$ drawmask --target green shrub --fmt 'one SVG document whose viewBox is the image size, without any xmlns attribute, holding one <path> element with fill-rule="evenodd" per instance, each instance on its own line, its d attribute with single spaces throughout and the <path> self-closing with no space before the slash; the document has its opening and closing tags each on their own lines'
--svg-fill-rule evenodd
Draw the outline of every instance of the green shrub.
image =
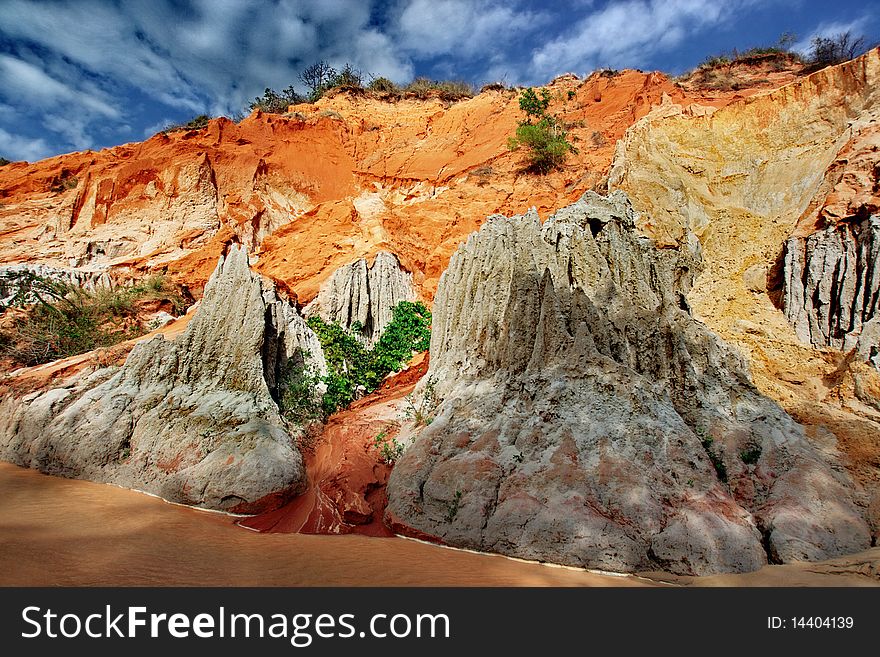
<svg viewBox="0 0 880 657">
<path fill-rule="evenodd" d="M 251 111 L 258 110 L 267 113 L 271 113 L 282 114 L 287 112 L 289 106 L 305 102 L 305 100 L 291 85 L 277 93 L 274 89 L 266 88 L 263 95 L 255 98 L 248 106 Z"/>
<path fill-rule="evenodd" d="M 11 163 L 12 162 L 4 157 L 0 157 L 0 166 L 4 166 Z"/>
<path fill-rule="evenodd" d="M 409 302 L 403 301 L 393 308 L 391 321 L 374 347 L 368 350 L 360 333 L 362 327 L 353 325 L 348 331 L 335 322 L 326 322 L 316 314 L 307 320 L 308 325 L 316 334 L 322 346 L 329 373 L 322 379 L 328 388 L 321 403 L 326 416 L 339 409 L 347 407 L 361 392 L 368 393 L 378 388 L 389 373 L 400 369 L 411 357 L 413 353 L 429 349 L 431 314 L 421 302 Z"/>
<path fill-rule="evenodd" d="M 528 123 L 521 123 L 516 130 L 516 135 L 508 140 L 508 146 L 511 151 L 524 147 L 528 149 L 526 160 L 528 170 L 541 174 L 546 174 L 554 169 L 561 168 L 570 152 L 576 153 L 577 149 L 567 141 L 567 133 L 555 118 L 546 116 L 534 124 Z"/>
<path fill-rule="evenodd" d="M 740 457 L 743 463 L 749 465 L 753 465 L 757 463 L 762 453 L 762 449 L 760 445 L 756 444 L 753 444 L 748 446 L 745 450 L 740 453 Z"/>
<path fill-rule="evenodd" d="M 363 86 L 363 75 L 361 71 L 355 68 L 347 62 L 342 69 L 334 74 L 330 79 L 327 85 L 326 89 L 337 88 L 350 88 L 361 89 Z"/>
<path fill-rule="evenodd" d="M 551 95 L 549 91 L 543 88 L 540 98 L 532 88 L 527 88 L 521 92 L 519 100 L 519 108 L 525 113 L 528 121 L 532 117 L 540 119 L 544 117 L 551 101 Z"/>
<path fill-rule="evenodd" d="M 279 408 L 282 416 L 289 421 L 302 426 L 323 418 L 322 400 L 317 388 L 321 378 L 309 367 L 310 353 L 299 350 L 288 362 L 279 378 L 278 385 Z"/>
<path fill-rule="evenodd" d="M 0 286 L 12 294 L 8 305 L 24 309 L 24 313 L 13 321 L 3 336 L 2 354 L 23 365 L 31 366 L 91 351 L 100 347 L 107 347 L 148 332 L 138 321 L 136 302 L 151 299 L 168 299 L 182 312 L 187 303 L 176 291 L 169 289 L 162 277 L 154 278 L 140 285 L 90 291 L 78 286 L 25 271 L 5 274 Z"/>
<path fill-rule="evenodd" d="M 567 132 L 562 124 L 555 118 L 546 113 L 551 101 L 551 94 L 546 90 L 542 90 L 540 98 L 532 88 L 526 88 L 520 95 L 519 106 L 526 116 L 518 125 L 515 136 L 508 139 L 508 147 L 512 152 L 522 147 L 529 149 L 526 156 L 526 169 L 535 173 L 544 174 L 563 165 L 568 153 L 577 153 L 577 149 L 567 140 Z M 537 119 L 536 123 L 532 123 L 532 118 Z"/>
<path fill-rule="evenodd" d="M 376 370 L 381 371 L 381 379 L 391 371 L 396 371 L 412 357 L 413 352 L 426 351 L 430 346 L 430 332 L 431 314 L 422 302 L 400 301 L 392 311 L 392 319 L 386 328 L 370 354 Z"/>
</svg>

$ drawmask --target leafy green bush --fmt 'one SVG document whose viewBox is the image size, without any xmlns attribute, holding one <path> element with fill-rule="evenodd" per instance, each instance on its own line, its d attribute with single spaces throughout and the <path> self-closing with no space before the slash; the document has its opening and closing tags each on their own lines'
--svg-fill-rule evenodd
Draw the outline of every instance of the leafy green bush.
<svg viewBox="0 0 880 657">
<path fill-rule="evenodd" d="M 545 174 L 563 165 L 568 153 L 577 153 L 577 149 L 567 140 L 567 132 L 564 126 L 554 117 L 546 113 L 551 101 L 550 93 L 544 89 L 539 97 L 532 88 L 527 88 L 521 94 L 519 100 L 520 109 L 525 113 L 526 118 L 518 124 L 515 136 L 508 139 L 508 148 L 513 152 L 522 147 L 527 148 L 526 163 L 527 170 L 541 174 Z M 532 123 L 532 119 L 537 119 L 536 123 Z"/>
<path fill-rule="evenodd" d="M 326 322 L 316 314 L 307 320 L 308 325 L 316 334 L 322 346 L 329 373 L 322 380 L 328 388 L 321 402 L 326 416 L 347 406 L 361 393 L 368 393 L 378 388 L 387 374 L 400 369 L 414 352 L 423 351 L 429 347 L 431 314 L 421 302 L 409 302 L 403 301 L 393 308 L 391 321 L 374 347 L 368 350 L 360 333 L 362 327 L 354 326 L 348 331 L 335 322 Z"/>
<path fill-rule="evenodd" d="M 370 354 L 375 369 L 381 373 L 381 378 L 376 383 L 376 387 L 389 372 L 396 371 L 412 357 L 413 352 L 426 351 L 430 345 L 430 332 L 431 314 L 422 302 L 401 301 L 392 309 L 392 319 L 376 344 Z"/>
<path fill-rule="evenodd" d="M 301 426 L 323 418 L 322 400 L 317 388 L 321 378 L 309 366 L 310 354 L 300 350 L 288 362 L 278 381 L 279 401 L 279 406 L 282 416 L 289 421 Z"/>
<path fill-rule="evenodd" d="M 277 92 L 273 89 L 266 87 L 263 95 L 255 98 L 248 106 L 251 111 L 258 110 L 267 113 L 283 114 L 287 112 L 289 105 L 299 104 L 306 101 L 291 85 L 279 92 Z"/>
<path fill-rule="evenodd" d="M 516 135 L 508 140 L 508 147 L 512 150 L 516 150 L 523 146 L 529 150 L 526 157 L 527 169 L 536 173 L 545 174 L 562 166 L 569 152 L 577 152 L 576 148 L 567 141 L 567 133 L 558 121 L 552 117 L 546 116 L 534 124 L 526 122 L 519 125 L 516 130 Z"/>
<path fill-rule="evenodd" d="M 90 291 L 78 286 L 25 271 L 6 274 L 0 282 L 6 291 L 13 291 L 8 305 L 24 309 L 24 313 L 14 319 L 3 335 L 2 354 L 23 365 L 31 366 L 113 345 L 148 332 L 138 321 L 136 302 L 153 299 L 169 299 L 179 311 L 185 310 L 186 301 L 175 291 L 170 289 L 162 277 L 153 277 L 139 285 Z"/>
<path fill-rule="evenodd" d="M 551 101 L 551 95 L 549 91 L 544 88 L 541 92 L 541 97 L 537 95 L 533 88 L 527 88 L 521 92 L 519 100 L 519 108 L 525 113 L 528 121 L 532 117 L 539 119 L 544 117 Z"/>
</svg>

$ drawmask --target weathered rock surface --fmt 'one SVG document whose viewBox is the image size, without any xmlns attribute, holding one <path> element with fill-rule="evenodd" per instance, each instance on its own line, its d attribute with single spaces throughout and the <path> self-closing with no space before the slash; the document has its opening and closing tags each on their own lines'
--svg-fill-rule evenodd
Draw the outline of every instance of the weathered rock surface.
<svg viewBox="0 0 880 657">
<path fill-rule="evenodd" d="M 688 298 L 695 316 L 748 359 L 753 381 L 762 393 L 776 400 L 814 436 L 830 429 L 837 438 L 845 465 L 870 497 L 880 493 L 880 415 L 854 395 L 857 360 L 829 348 L 819 349 L 799 339 L 782 308 L 784 244 L 791 236 L 804 237 L 837 222 L 858 222 L 877 213 L 876 163 L 880 117 L 880 50 L 875 48 L 858 59 L 812 73 L 769 93 L 738 99 L 718 109 L 672 101 L 655 108 L 619 141 L 610 175 L 610 187 L 626 190 L 640 214 L 638 229 L 662 244 L 675 245 L 689 229 L 698 234 L 703 252 L 703 269 Z"/>
<path fill-rule="evenodd" d="M 413 528 L 455 545 L 560 563 L 625 571 L 659 567 L 683 574 L 754 570 L 767 561 L 762 539 L 774 560 L 814 560 L 864 549 L 872 542 L 868 527 L 853 502 L 853 484 L 837 462 L 833 447 L 821 451 L 805 439 L 803 428 L 753 386 L 742 358 L 690 315 L 687 296 L 700 265 L 699 244 L 691 234 L 680 249 L 660 249 L 634 232 L 635 214 L 622 192 L 604 198 L 588 192 L 580 201 L 557 212 L 542 226 L 535 212 L 514 218 L 493 217 L 456 252 L 440 282 L 434 304 L 430 371 L 443 402 L 437 416 L 395 466 L 389 482 L 389 519 L 398 529 Z M 721 463 L 730 485 L 720 480 Z"/>
<path fill-rule="evenodd" d="M 412 275 L 402 269 L 396 255 L 386 252 L 379 252 L 371 266 L 363 258 L 336 270 L 322 287 L 315 300 L 304 309 L 306 315 L 318 315 L 327 321 L 336 322 L 348 329 L 357 321 L 363 329 L 363 334 L 367 342 L 371 344 L 377 341 L 392 318 L 392 309 L 401 301 L 414 301 L 415 294 L 412 284 Z"/>
<path fill-rule="evenodd" d="M 278 297 L 273 285 L 249 269 L 247 251 L 234 245 L 220 261 L 205 290 L 205 295 L 184 333 L 172 342 L 159 335 L 136 345 L 121 368 L 107 368 L 74 377 L 61 386 L 18 396 L 9 381 L 0 404 L 0 458 L 52 474 L 109 482 L 158 494 L 168 500 L 215 509 L 250 512 L 278 506 L 305 487 L 301 455 L 280 417 L 273 397 L 278 378 L 288 360 L 302 350 L 310 352 L 315 363 L 324 363 L 319 342 L 290 303 Z"/>
<path fill-rule="evenodd" d="M 880 367 L 880 218 L 873 216 L 857 221 L 844 222 L 817 232 L 805 238 L 792 236 L 785 244 L 783 302 L 786 316 L 803 342 L 848 351 L 856 348 L 859 357 Z"/>
<path fill-rule="evenodd" d="M 261 255 L 256 270 L 286 284 L 303 304 L 311 301 L 332 271 L 359 258 L 371 259 L 380 251 L 393 251 L 413 277 L 421 298 L 430 299 L 454 249 L 489 213 L 519 213 L 533 205 L 543 212 L 568 204 L 605 177 L 618 138 L 666 94 L 675 102 L 723 105 L 738 97 L 758 92 L 765 83 L 735 91 L 687 91 L 662 74 L 624 71 L 611 77 L 595 74 L 582 81 L 569 75 L 551 83 L 550 90 L 565 101 L 554 103 L 553 112 L 572 127 L 570 135 L 587 146 L 571 156 L 566 170 L 549 174 L 541 185 L 519 174 L 521 154 L 508 151 L 507 141 L 522 117 L 515 90 L 488 90 L 468 100 L 451 104 L 440 99 L 389 99 L 364 94 L 330 93 L 315 104 L 298 105 L 285 115 L 255 113 L 237 124 L 225 118 L 212 119 L 205 129 L 160 133 L 147 140 L 100 151 L 68 154 L 30 164 L 19 161 L 0 168 L 0 263 L 39 262 L 58 267 L 106 266 L 139 272 L 160 268 L 198 294 L 231 237 Z"/>
</svg>

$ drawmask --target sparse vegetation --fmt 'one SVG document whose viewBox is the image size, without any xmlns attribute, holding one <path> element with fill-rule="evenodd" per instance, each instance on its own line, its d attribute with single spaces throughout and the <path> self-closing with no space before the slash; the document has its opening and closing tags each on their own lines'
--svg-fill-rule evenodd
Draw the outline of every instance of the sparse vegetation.
<svg viewBox="0 0 880 657">
<path fill-rule="evenodd" d="M 371 80 L 367 87 L 369 91 L 381 94 L 399 94 L 400 92 L 399 87 L 386 77 L 378 77 Z"/>
<path fill-rule="evenodd" d="M 855 37 L 848 31 L 829 36 L 817 36 L 812 40 L 810 53 L 808 57 L 809 70 L 813 71 L 850 60 L 866 51 L 866 42 L 864 36 Z"/>
<path fill-rule="evenodd" d="M 405 450 L 405 446 L 394 437 L 388 438 L 389 430 L 387 429 L 379 433 L 374 439 L 374 447 L 379 450 L 381 459 L 385 463 L 392 466 L 402 455 Z"/>
<path fill-rule="evenodd" d="M 695 70 L 686 76 L 694 80 L 701 88 L 722 91 L 738 90 L 745 84 L 761 84 L 761 80 L 745 80 L 738 74 L 735 65 L 761 63 L 772 71 L 780 72 L 802 61 L 800 55 L 790 50 L 796 38 L 792 33 L 783 33 L 775 44 L 752 47 L 743 51 L 734 49 L 729 52 L 708 56 Z"/>
<path fill-rule="evenodd" d="M 323 349 L 329 372 L 323 381 L 328 388 L 322 399 L 322 406 L 325 416 L 347 406 L 359 396 L 374 391 L 390 372 L 399 370 L 414 353 L 425 350 L 429 347 L 431 314 L 421 302 L 404 302 L 394 307 L 391 321 L 374 347 L 368 350 L 361 335 L 362 327 L 354 326 L 348 331 L 335 322 L 326 322 L 318 316 L 309 317 L 308 324 L 318 337 Z"/>
<path fill-rule="evenodd" d="M 462 495 L 462 491 L 456 490 L 452 499 L 447 505 L 447 514 L 446 519 L 447 523 L 452 523 L 457 515 L 460 508 Z"/>
<path fill-rule="evenodd" d="M 203 114 L 193 118 L 187 122 L 178 124 L 171 124 L 162 130 L 163 133 L 194 130 L 202 129 L 208 126 L 208 122 L 212 119 L 209 115 Z"/>
<path fill-rule="evenodd" d="M 577 149 L 567 140 L 567 131 L 561 122 L 547 113 L 551 100 L 551 95 L 545 88 L 539 96 L 532 88 L 527 88 L 521 93 L 519 101 L 520 108 L 526 115 L 524 120 L 519 123 L 514 137 L 508 139 L 508 148 L 513 152 L 522 147 L 528 149 L 526 157 L 526 169 L 535 173 L 544 174 L 561 167 L 570 152 L 577 153 Z"/>
<path fill-rule="evenodd" d="M 796 35 L 785 32 L 779 38 L 776 44 L 752 47 L 742 52 L 735 48 L 728 53 L 707 56 L 697 69 L 700 70 L 712 69 L 767 56 L 772 55 L 778 55 L 794 57 L 799 57 L 796 53 L 792 53 L 790 49 L 796 39 Z"/>
<path fill-rule="evenodd" d="M 371 81 L 364 87 L 364 73 L 347 62 L 339 71 L 326 61 L 321 60 L 305 68 L 300 74 L 300 81 L 310 90 L 304 97 L 291 85 L 279 92 L 267 86 L 262 96 L 256 97 L 248 106 L 248 110 L 253 111 L 257 110 L 268 113 L 286 114 L 290 105 L 316 102 L 331 90 L 338 89 L 370 94 L 386 100 L 395 100 L 407 97 L 423 99 L 436 98 L 450 102 L 472 97 L 475 93 L 473 86 L 469 82 L 452 80 L 434 80 L 423 77 L 416 78 L 407 85 L 399 86 L 386 77 L 367 75 Z M 505 89 L 504 83 L 494 83 L 486 87 Z"/>
<path fill-rule="evenodd" d="M 59 175 L 54 177 L 53 178 L 50 183 L 50 191 L 57 194 L 68 191 L 77 187 L 78 183 L 78 178 L 69 171 L 63 169 Z"/>
<path fill-rule="evenodd" d="M 0 166 L 4 166 L 11 163 L 12 162 L 4 157 L 0 156 Z"/>
<path fill-rule="evenodd" d="M 437 382 L 435 378 L 429 376 L 422 390 L 421 396 L 417 399 L 413 392 L 405 398 L 404 418 L 414 423 L 416 427 L 428 426 L 433 420 L 440 402 L 435 387 Z"/>
<path fill-rule="evenodd" d="M 3 310 L 18 308 L 0 338 L 0 352 L 19 364 L 31 366 L 87 352 L 100 347 L 107 347 L 144 334 L 148 330 L 138 319 L 138 302 L 161 299 L 170 301 L 180 313 L 186 306 L 182 296 L 168 285 L 162 277 L 152 277 L 137 285 L 91 291 L 75 285 L 25 271 L 6 274 L 2 280 L 2 286 L 8 293 L 8 300 Z"/>
<path fill-rule="evenodd" d="M 507 91 L 507 85 L 502 81 L 496 81 L 482 85 L 479 91 L 482 93 L 488 91 Z"/>
<path fill-rule="evenodd" d="M 267 113 L 276 113 L 281 114 L 287 112 L 289 106 L 305 102 L 305 100 L 291 85 L 277 93 L 274 89 L 266 88 L 263 95 L 255 98 L 248 106 L 251 111 L 258 110 Z"/>
<path fill-rule="evenodd" d="M 714 445 L 714 438 L 705 431 L 702 427 L 698 427 L 695 432 L 699 438 L 703 447 L 713 466 L 720 481 L 724 483 L 728 483 L 728 476 L 726 466 L 721 455 L 716 452 Z"/>
<path fill-rule="evenodd" d="M 445 101 L 456 101 L 474 96 L 474 88 L 468 82 L 450 80 L 438 81 L 420 76 L 402 88 L 402 95 L 422 99 L 436 97 Z"/>
<path fill-rule="evenodd" d="M 762 447 L 758 444 L 755 443 L 750 445 L 740 453 L 740 457 L 743 463 L 747 465 L 753 465 L 757 463 L 760 458 L 762 453 Z"/>
</svg>

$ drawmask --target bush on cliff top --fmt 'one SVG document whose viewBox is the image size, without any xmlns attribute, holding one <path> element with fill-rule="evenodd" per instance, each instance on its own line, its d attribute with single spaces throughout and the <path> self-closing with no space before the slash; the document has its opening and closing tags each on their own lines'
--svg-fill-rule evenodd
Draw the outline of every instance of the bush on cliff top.
<svg viewBox="0 0 880 657">
<path fill-rule="evenodd" d="M 248 106 L 249 110 L 254 111 L 258 110 L 267 113 L 286 113 L 289 105 L 305 102 L 305 100 L 291 85 L 279 92 L 277 92 L 273 89 L 267 87 L 262 95 L 255 98 Z"/>
<path fill-rule="evenodd" d="M 850 60 L 863 53 L 867 50 L 865 36 L 855 37 L 850 31 L 837 34 L 828 36 L 817 36 L 812 40 L 810 53 L 808 58 L 809 70 L 813 71 Z"/>
<path fill-rule="evenodd" d="M 434 80 L 423 77 L 416 78 L 407 85 L 399 86 L 386 77 L 375 77 L 368 75 L 371 81 L 364 88 L 364 73 L 348 63 L 338 70 L 325 61 L 321 60 L 304 69 L 300 74 L 299 78 L 309 91 L 306 96 L 299 94 L 292 85 L 279 92 L 267 87 L 262 96 L 257 97 L 247 106 L 250 111 L 259 110 L 268 113 L 285 114 L 290 105 L 302 103 L 314 103 L 330 91 L 336 89 L 343 89 L 372 94 L 385 99 L 397 99 L 407 97 L 413 97 L 421 99 L 436 98 L 451 102 L 475 96 L 474 86 L 466 82 L 457 80 Z"/>
<path fill-rule="evenodd" d="M 166 126 L 162 131 L 163 135 L 164 133 L 202 129 L 207 127 L 211 117 L 206 114 L 201 114 L 184 123 L 172 124 Z"/>
</svg>

